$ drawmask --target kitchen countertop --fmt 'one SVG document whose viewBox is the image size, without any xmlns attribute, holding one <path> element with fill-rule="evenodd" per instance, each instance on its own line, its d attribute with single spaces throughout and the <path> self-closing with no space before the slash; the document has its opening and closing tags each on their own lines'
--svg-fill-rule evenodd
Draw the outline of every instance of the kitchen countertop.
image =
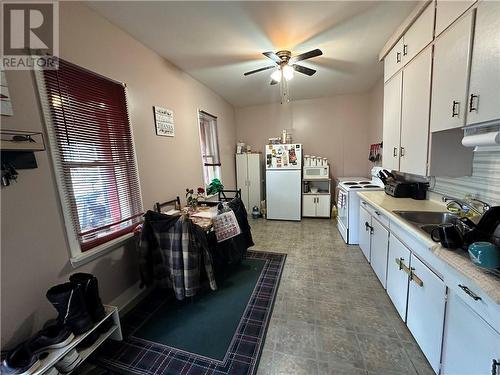
<svg viewBox="0 0 500 375">
<path fill-rule="evenodd" d="M 416 228 L 408 222 L 397 215 L 392 211 L 437 211 L 442 212 L 446 211 L 445 205 L 439 202 L 428 200 L 414 200 L 410 198 L 394 198 L 388 195 L 383 191 L 368 191 L 366 192 L 358 192 L 359 196 L 368 203 L 374 206 L 387 216 L 391 220 L 411 233 L 421 242 L 425 244 L 435 255 L 464 276 L 475 282 L 495 303 L 500 304 L 500 278 L 474 265 L 469 259 L 464 251 L 451 251 L 443 247 L 438 243 L 431 240 L 428 235 Z"/>
</svg>

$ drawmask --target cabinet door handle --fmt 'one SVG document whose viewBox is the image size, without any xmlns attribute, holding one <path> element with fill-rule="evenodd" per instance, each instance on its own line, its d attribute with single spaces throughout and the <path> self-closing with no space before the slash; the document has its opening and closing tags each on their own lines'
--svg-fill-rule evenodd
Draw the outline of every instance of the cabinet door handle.
<svg viewBox="0 0 500 375">
<path fill-rule="evenodd" d="M 407 53 L 408 49 L 408 45 L 406 44 L 404 44 L 403 47 L 403 56 L 407 56 L 408 52 Z"/>
<path fill-rule="evenodd" d="M 404 263 L 404 258 L 400 257 L 402 258 L 395 258 L 396 263 L 399 267 L 399 270 L 401 270 L 407 274 L 410 275 L 410 270 Z"/>
<path fill-rule="evenodd" d="M 374 230 L 372 226 L 368 224 L 370 223 L 366 222 L 365 223 L 365 229 L 367 232 L 369 228 L 370 230 L 370 234 L 373 234 L 373 230 Z"/>
<path fill-rule="evenodd" d="M 459 287 L 468 295 L 476 301 L 481 300 L 483 299 L 469 289 L 468 287 L 464 285 L 458 284 Z"/>
<path fill-rule="evenodd" d="M 401 54 L 402 53 L 398 52 L 397 51 L 396 58 L 397 63 L 400 63 L 401 61 Z"/>
<path fill-rule="evenodd" d="M 477 102 L 475 107 L 474 105 L 474 102 L 476 98 L 478 103 L 478 95 L 472 94 L 470 95 L 469 104 L 469 112 L 476 111 L 477 113 L 477 104 L 478 104 Z"/>
<path fill-rule="evenodd" d="M 365 206 L 368 204 L 364 201 L 361 201 L 362 205 Z"/>
<path fill-rule="evenodd" d="M 452 104 L 452 117 L 458 117 L 459 115 L 459 106 L 460 102 L 454 100 Z"/>
<path fill-rule="evenodd" d="M 492 375 L 496 375 L 498 374 L 497 370 L 500 369 L 500 361 L 493 359 L 492 362 L 492 369 L 491 373 Z"/>
<path fill-rule="evenodd" d="M 405 155 L 405 147 L 400 147 L 400 153 L 401 157 L 404 157 Z"/>
<path fill-rule="evenodd" d="M 397 157 L 398 155 L 398 149 L 399 148 L 395 147 L 393 149 L 393 157 Z"/>
<path fill-rule="evenodd" d="M 382 214 L 378 211 L 374 211 L 377 216 L 380 216 Z"/>
<path fill-rule="evenodd" d="M 423 282 L 414 272 L 415 268 L 413 267 L 411 267 L 410 270 L 410 275 L 409 273 L 410 280 L 415 282 L 418 286 L 423 287 Z"/>
</svg>

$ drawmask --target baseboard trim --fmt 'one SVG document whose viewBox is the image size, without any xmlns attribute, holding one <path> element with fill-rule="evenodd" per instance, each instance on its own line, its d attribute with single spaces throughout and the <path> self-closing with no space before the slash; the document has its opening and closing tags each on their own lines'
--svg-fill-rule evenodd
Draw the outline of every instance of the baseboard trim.
<svg viewBox="0 0 500 375">
<path fill-rule="evenodd" d="M 119 310 L 119 314 L 122 316 L 128 312 L 138 304 L 143 298 L 147 296 L 151 290 L 151 288 L 141 287 L 140 288 L 141 282 L 139 281 L 127 289 L 122 293 L 110 302 L 110 305 L 116 306 Z"/>
</svg>

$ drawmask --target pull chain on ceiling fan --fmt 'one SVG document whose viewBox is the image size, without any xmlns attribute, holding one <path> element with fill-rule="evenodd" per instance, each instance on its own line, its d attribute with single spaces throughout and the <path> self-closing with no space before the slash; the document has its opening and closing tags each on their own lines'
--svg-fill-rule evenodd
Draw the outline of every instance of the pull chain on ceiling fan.
<svg viewBox="0 0 500 375">
<path fill-rule="evenodd" d="M 271 80 L 270 84 L 274 85 L 281 82 L 281 102 L 289 101 L 288 94 L 288 86 L 287 82 L 293 78 L 295 71 L 310 76 L 316 73 L 316 70 L 300 65 L 295 63 L 301 61 L 322 55 L 322 51 L 319 49 L 315 49 L 308 52 L 297 55 L 292 57 L 290 51 L 284 50 L 276 52 L 264 52 L 263 55 L 274 61 L 275 65 L 272 65 L 257 69 L 244 73 L 245 76 L 271 69 L 276 69 L 271 75 Z"/>
</svg>

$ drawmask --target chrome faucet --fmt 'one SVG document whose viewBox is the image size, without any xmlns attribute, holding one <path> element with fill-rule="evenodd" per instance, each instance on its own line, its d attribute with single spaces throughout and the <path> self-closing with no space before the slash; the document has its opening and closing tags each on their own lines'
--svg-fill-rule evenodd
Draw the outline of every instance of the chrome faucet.
<svg viewBox="0 0 500 375">
<path fill-rule="evenodd" d="M 484 214 L 488 210 L 492 207 L 488 204 L 478 199 L 472 198 L 470 196 L 466 196 L 463 200 L 448 196 L 442 196 L 442 201 L 448 204 L 446 206 L 448 210 L 454 204 L 458 205 L 462 211 L 471 211 L 475 214 L 480 216 Z M 482 206 L 480 211 L 476 206 L 478 202 Z"/>
</svg>

